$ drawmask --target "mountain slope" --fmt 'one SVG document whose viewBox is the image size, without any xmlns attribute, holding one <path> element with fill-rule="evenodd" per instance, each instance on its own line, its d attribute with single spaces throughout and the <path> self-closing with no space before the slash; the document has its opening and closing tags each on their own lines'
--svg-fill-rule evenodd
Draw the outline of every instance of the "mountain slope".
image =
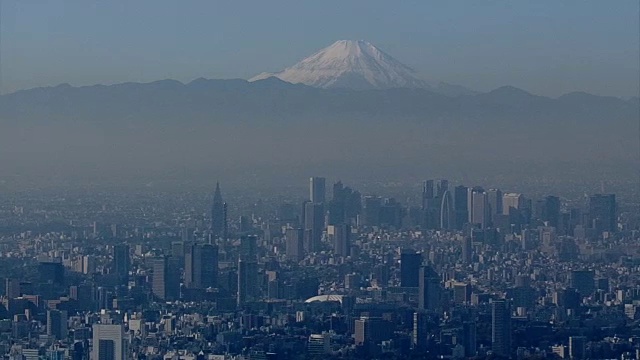
<svg viewBox="0 0 640 360">
<path fill-rule="evenodd" d="M 248 81 L 254 81 L 272 77 L 277 77 L 292 84 L 300 83 L 315 87 L 326 88 L 373 89 L 404 88 L 432 88 L 429 84 L 417 76 L 415 71 L 368 42 L 364 41 L 339 40 L 330 46 L 319 51 L 294 65 L 276 73 L 261 73 Z"/>
</svg>

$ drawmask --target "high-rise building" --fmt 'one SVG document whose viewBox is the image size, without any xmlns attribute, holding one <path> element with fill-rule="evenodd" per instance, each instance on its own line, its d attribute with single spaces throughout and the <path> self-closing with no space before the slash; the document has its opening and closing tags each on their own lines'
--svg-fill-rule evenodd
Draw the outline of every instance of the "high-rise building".
<svg viewBox="0 0 640 360">
<path fill-rule="evenodd" d="M 301 228 L 290 228 L 285 230 L 286 246 L 286 254 L 287 258 L 293 261 L 298 262 L 304 258 L 304 230 Z"/>
<path fill-rule="evenodd" d="M 238 278 L 237 301 L 238 305 L 242 305 L 246 302 L 256 300 L 257 294 L 257 279 L 258 271 L 257 262 L 254 260 L 246 260 L 240 259 L 238 262 Z"/>
<path fill-rule="evenodd" d="M 306 202 L 304 208 L 304 222 L 305 238 L 304 247 L 306 252 L 317 252 L 320 248 L 322 238 L 322 234 L 324 230 L 324 207 L 322 203 Z"/>
<path fill-rule="evenodd" d="M 518 210 L 522 208 L 524 203 L 524 198 L 522 194 L 516 193 L 504 193 L 502 199 L 502 213 L 506 215 L 510 215 L 514 210 Z"/>
<path fill-rule="evenodd" d="M 472 240 L 470 236 L 462 236 L 458 239 L 460 239 L 462 243 L 462 260 L 464 264 L 469 264 L 472 262 L 473 258 L 473 246 Z"/>
<path fill-rule="evenodd" d="M 511 354 L 511 310 L 509 302 L 506 300 L 495 300 L 492 304 L 492 348 L 493 352 L 500 356 L 509 358 Z"/>
<path fill-rule="evenodd" d="M 219 238 L 226 239 L 228 234 L 227 233 L 227 204 L 223 201 L 220 188 L 219 183 L 216 183 L 216 185 L 211 212 L 211 226 L 212 236 L 215 238 Z"/>
<path fill-rule="evenodd" d="M 67 316 L 67 312 L 53 309 L 47 311 L 47 335 L 53 337 L 57 340 L 63 340 L 67 338 L 68 332 Z"/>
<path fill-rule="evenodd" d="M 258 254 L 257 247 L 257 242 L 258 238 L 254 235 L 250 235 L 241 237 L 240 242 L 239 257 L 243 260 L 255 261 Z"/>
<path fill-rule="evenodd" d="M 185 264 L 184 283 L 187 288 L 201 289 L 217 287 L 218 279 L 218 247 L 210 244 L 191 244 L 185 251 Z"/>
<path fill-rule="evenodd" d="M 476 323 L 472 321 L 466 321 L 463 323 L 462 334 L 462 343 L 464 347 L 465 351 L 465 357 L 470 358 L 476 356 L 477 350 L 476 325 Z"/>
<path fill-rule="evenodd" d="M 542 202 L 542 213 L 540 219 L 545 222 L 548 222 L 549 226 L 553 227 L 558 228 L 560 221 L 560 210 L 561 206 L 559 197 L 553 196 L 546 196 Z"/>
<path fill-rule="evenodd" d="M 57 285 L 64 285 L 64 280 L 65 270 L 63 265 L 59 259 L 48 260 L 39 262 L 38 267 L 39 278 L 42 283 L 51 283 Z"/>
<path fill-rule="evenodd" d="M 350 256 L 351 244 L 350 237 L 351 239 L 351 226 L 344 224 L 332 226 L 333 230 L 333 247 L 335 255 L 345 257 Z"/>
<path fill-rule="evenodd" d="M 22 295 L 21 292 L 20 281 L 16 279 L 9 278 L 5 278 L 5 294 L 9 299 L 13 299 L 18 297 Z"/>
<path fill-rule="evenodd" d="M 390 338 L 392 334 L 392 328 L 387 321 L 380 318 L 367 317 L 365 316 L 355 320 L 354 332 L 355 344 L 356 346 L 360 346 L 370 344 L 377 344 L 382 341 Z"/>
<path fill-rule="evenodd" d="M 427 347 L 428 335 L 428 331 L 427 327 L 428 321 L 427 313 L 420 311 L 417 312 L 414 312 L 413 317 L 412 347 L 414 349 L 421 351 L 425 351 Z"/>
<path fill-rule="evenodd" d="M 402 287 L 419 287 L 419 277 L 420 267 L 422 263 L 422 255 L 411 250 L 406 249 L 402 251 L 401 255 L 400 264 L 400 282 Z"/>
<path fill-rule="evenodd" d="M 311 177 L 310 180 L 309 190 L 310 196 L 309 198 L 312 203 L 324 203 L 326 199 L 326 185 L 325 187 L 326 179 L 323 177 Z"/>
<path fill-rule="evenodd" d="M 468 194 L 468 188 L 464 186 L 460 185 L 455 187 L 454 192 L 454 200 L 455 222 L 455 228 L 461 231 L 464 225 L 469 222 Z"/>
<path fill-rule="evenodd" d="M 113 252 L 114 264 L 114 272 L 122 284 L 126 284 L 128 280 L 129 273 L 130 269 L 130 249 L 129 245 L 125 244 L 119 244 L 114 246 Z"/>
<path fill-rule="evenodd" d="M 180 292 L 180 274 L 177 260 L 169 256 L 153 259 L 153 267 L 152 290 L 154 295 L 161 300 L 174 300 L 179 298 Z"/>
<path fill-rule="evenodd" d="M 440 217 L 440 224 L 439 228 L 449 230 L 455 229 L 455 216 L 453 198 L 452 200 L 451 193 L 446 189 L 441 196 Z"/>
<path fill-rule="evenodd" d="M 486 192 L 480 187 L 475 187 L 469 190 L 468 202 L 469 212 L 469 222 L 474 225 L 484 229 L 489 226 L 490 222 L 490 208 L 488 200 L 488 196 Z"/>
<path fill-rule="evenodd" d="M 589 226 L 599 232 L 614 232 L 617 230 L 616 199 L 614 194 L 594 194 L 589 199 L 589 218 L 590 222 Z"/>
<path fill-rule="evenodd" d="M 382 203 L 382 198 L 375 196 L 365 196 L 363 202 L 362 217 L 361 221 L 362 225 L 371 226 L 379 226 L 380 222 Z"/>
<path fill-rule="evenodd" d="M 577 360 L 586 358 L 586 346 L 587 340 L 585 336 L 569 336 L 569 358 Z"/>
<path fill-rule="evenodd" d="M 124 325 L 118 324 L 95 324 L 93 327 L 93 347 L 91 359 L 94 360 L 120 360 L 128 358 L 128 342 L 125 336 L 125 332 Z"/>
<path fill-rule="evenodd" d="M 437 310 L 440 306 L 441 292 L 441 282 L 437 273 L 429 266 L 421 266 L 419 272 L 419 301 L 418 308 L 421 310 Z"/>
<path fill-rule="evenodd" d="M 498 189 L 488 189 L 487 192 L 487 196 L 490 209 L 490 215 L 492 220 L 498 215 L 503 214 L 503 202 L 502 204 L 503 198 L 502 191 Z"/>
<path fill-rule="evenodd" d="M 574 270 L 569 273 L 569 287 L 577 290 L 581 297 L 585 297 L 591 295 L 595 290 L 595 272 L 588 270 Z"/>
</svg>

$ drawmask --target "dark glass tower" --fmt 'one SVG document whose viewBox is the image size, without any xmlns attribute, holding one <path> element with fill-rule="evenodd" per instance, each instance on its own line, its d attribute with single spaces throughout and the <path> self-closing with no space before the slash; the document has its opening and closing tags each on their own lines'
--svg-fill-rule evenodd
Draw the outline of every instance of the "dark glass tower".
<svg viewBox="0 0 640 360">
<path fill-rule="evenodd" d="M 214 238 L 221 238 L 225 239 L 227 236 L 227 204 L 223 200 L 221 194 L 219 183 L 216 183 L 216 187 L 214 195 L 212 208 L 211 213 L 211 228 L 212 234 Z"/>
</svg>

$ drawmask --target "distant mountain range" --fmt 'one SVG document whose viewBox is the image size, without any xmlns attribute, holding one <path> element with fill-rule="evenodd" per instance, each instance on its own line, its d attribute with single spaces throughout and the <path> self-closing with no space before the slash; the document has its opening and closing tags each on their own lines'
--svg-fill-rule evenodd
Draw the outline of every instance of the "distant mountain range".
<svg viewBox="0 0 640 360">
<path fill-rule="evenodd" d="M 340 117 L 355 118 L 359 117 L 392 121 L 403 118 L 414 119 L 424 122 L 443 120 L 455 123 L 472 119 L 490 121 L 522 122 L 527 119 L 534 119 L 540 123 L 550 121 L 556 124 L 596 122 L 611 125 L 621 121 L 636 119 L 638 100 L 599 96 L 578 92 L 567 94 L 555 99 L 531 94 L 515 87 L 505 86 L 486 93 L 468 95 L 448 96 L 424 88 L 394 88 L 378 90 L 323 89 L 300 84 L 291 84 L 272 76 L 262 80 L 216 80 L 198 79 L 186 84 L 171 80 L 164 80 L 148 83 L 130 83 L 76 87 L 66 84 L 20 91 L 0 96 L 0 121 L 21 120 L 34 121 L 79 120 L 86 122 L 128 120 L 180 121 L 203 120 L 215 122 L 241 120 L 263 121 L 292 118 L 302 122 L 304 118 L 325 119 Z"/>
</svg>

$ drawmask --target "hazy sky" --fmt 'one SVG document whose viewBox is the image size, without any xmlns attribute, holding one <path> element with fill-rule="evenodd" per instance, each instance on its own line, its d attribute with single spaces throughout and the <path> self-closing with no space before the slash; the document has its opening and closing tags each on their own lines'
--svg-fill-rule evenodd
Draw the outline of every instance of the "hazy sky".
<svg viewBox="0 0 640 360">
<path fill-rule="evenodd" d="M 606 95 L 637 96 L 639 84 L 639 4 L 638 0 L 588 1 L 533 0 L 529 1 L 405 1 L 354 0 L 292 1 L 132 0 L 2 0 L 2 92 L 38 86 L 65 83 L 77 85 L 131 81 L 150 81 L 167 78 L 189 81 L 195 78 L 246 78 L 263 71 L 277 71 L 340 39 L 366 39 L 429 78 L 467 86 L 479 90 L 486 90 L 507 84 L 517 86 L 535 93 L 554 96 L 576 90 Z"/>
</svg>

